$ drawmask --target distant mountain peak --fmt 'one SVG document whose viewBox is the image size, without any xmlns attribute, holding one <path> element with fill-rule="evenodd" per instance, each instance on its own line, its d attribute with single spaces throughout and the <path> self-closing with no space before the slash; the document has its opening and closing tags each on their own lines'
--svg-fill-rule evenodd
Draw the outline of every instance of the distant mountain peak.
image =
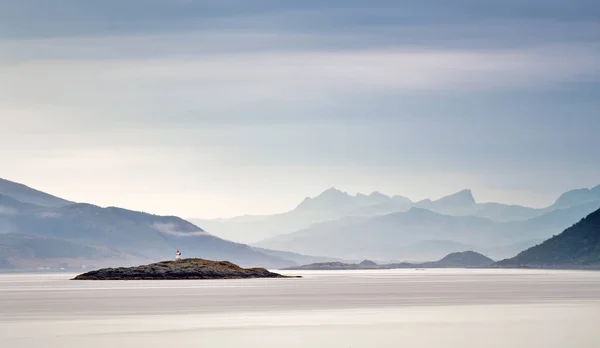
<svg viewBox="0 0 600 348">
<path fill-rule="evenodd" d="M 382 198 L 389 199 L 390 197 L 384 194 L 377 191 L 375 191 L 370 194 L 369 193 L 369 197 L 374 198 Z"/>
<path fill-rule="evenodd" d="M 576 189 L 568 191 L 564 193 L 557 199 L 553 205 L 554 208 L 567 208 L 573 206 L 591 202 L 595 201 L 600 199 L 598 195 L 600 192 L 596 193 L 597 188 L 589 189 L 584 188 L 582 189 Z"/>
<path fill-rule="evenodd" d="M 303 200 L 297 207 L 297 209 L 315 209 L 313 208 L 321 209 L 341 204 L 345 204 L 351 196 L 347 193 L 339 190 L 334 187 L 332 187 L 322 192 L 322 193 L 317 196 L 313 198 L 308 197 Z"/>
<path fill-rule="evenodd" d="M 451 253 L 446 256 L 437 262 L 440 265 L 452 266 L 456 265 L 465 266 L 484 266 L 493 264 L 494 260 L 491 259 L 486 256 L 476 252 L 469 250 L 470 251 L 457 252 Z"/>
<path fill-rule="evenodd" d="M 319 195 L 314 198 L 313 197 L 313 201 L 319 201 L 317 200 L 328 201 L 338 201 L 345 200 L 351 196 L 347 193 L 342 191 L 334 187 L 331 187 L 323 192 Z"/>
<path fill-rule="evenodd" d="M 328 196 L 349 196 L 347 193 L 340 190 L 334 187 L 330 187 L 330 188 L 321 193 L 317 198 L 319 197 Z"/>
<path fill-rule="evenodd" d="M 436 201 L 436 203 L 450 204 L 461 205 L 469 205 L 476 204 L 474 197 L 470 189 L 465 189 L 450 195 L 443 197 Z"/>
<path fill-rule="evenodd" d="M 427 217 L 430 216 L 436 216 L 434 217 L 442 216 L 442 214 L 437 213 L 428 209 L 417 207 L 411 207 L 407 212 L 401 213 L 396 213 L 399 214 L 409 214 L 415 216 Z"/>
<path fill-rule="evenodd" d="M 373 261 L 366 259 L 364 260 L 358 264 L 359 266 L 366 267 L 374 267 L 379 265 Z"/>
</svg>

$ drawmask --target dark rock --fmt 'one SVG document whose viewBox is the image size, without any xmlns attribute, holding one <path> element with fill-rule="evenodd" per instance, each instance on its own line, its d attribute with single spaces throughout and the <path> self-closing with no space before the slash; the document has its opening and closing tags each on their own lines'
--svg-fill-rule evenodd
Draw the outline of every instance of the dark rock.
<svg viewBox="0 0 600 348">
<path fill-rule="evenodd" d="M 363 260 L 360 264 L 359 262 L 359 267 L 376 267 L 379 265 L 373 261 L 369 260 Z"/>
<path fill-rule="evenodd" d="M 280 274 L 271 272 L 263 268 L 250 268 L 246 269 L 227 261 L 213 261 L 197 258 L 189 258 L 176 261 L 164 261 L 152 264 L 135 267 L 108 268 L 92 271 L 76 276 L 73 280 L 166 280 L 189 279 L 232 279 L 255 278 L 289 278 Z"/>
<path fill-rule="evenodd" d="M 446 268 L 457 267 L 479 267 L 488 266 L 494 263 L 494 260 L 474 251 L 466 251 L 462 252 L 458 252 L 452 253 L 446 256 L 440 260 L 429 265 L 437 268 L 441 268 L 448 267 Z"/>
</svg>

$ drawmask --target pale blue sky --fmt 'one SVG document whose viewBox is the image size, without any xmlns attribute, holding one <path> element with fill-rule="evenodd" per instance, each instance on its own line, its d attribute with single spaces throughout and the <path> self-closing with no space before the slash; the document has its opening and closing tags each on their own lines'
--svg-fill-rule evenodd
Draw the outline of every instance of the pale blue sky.
<svg viewBox="0 0 600 348">
<path fill-rule="evenodd" d="M 183 216 L 206 217 L 286 211 L 307 196 L 334 186 L 352 193 L 377 191 L 405 195 L 412 199 L 434 198 L 470 187 L 478 200 L 546 206 L 566 189 L 600 185 L 600 5 L 597 1 L 517 0 L 502 1 L 440 0 L 402 1 L 241 1 L 134 0 L 130 1 L 0 0 L 0 177 L 20 181 L 75 200 Z"/>
</svg>

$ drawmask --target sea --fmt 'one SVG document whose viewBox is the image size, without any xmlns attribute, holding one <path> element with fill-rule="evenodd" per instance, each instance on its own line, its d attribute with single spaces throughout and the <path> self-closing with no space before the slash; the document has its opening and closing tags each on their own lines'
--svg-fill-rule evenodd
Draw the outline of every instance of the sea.
<svg viewBox="0 0 600 348">
<path fill-rule="evenodd" d="M 122 347 L 166 348 L 195 347 L 297 348 L 312 347 L 334 348 L 437 347 L 484 348 L 600 348 L 600 272 L 582 271 L 450 269 L 342 271 L 285 271 L 280 273 L 303 276 L 300 278 L 278 279 L 139 281 L 70 281 L 74 274 L 0 274 L 0 346 L 9 348 L 99 348 Z"/>
</svg>

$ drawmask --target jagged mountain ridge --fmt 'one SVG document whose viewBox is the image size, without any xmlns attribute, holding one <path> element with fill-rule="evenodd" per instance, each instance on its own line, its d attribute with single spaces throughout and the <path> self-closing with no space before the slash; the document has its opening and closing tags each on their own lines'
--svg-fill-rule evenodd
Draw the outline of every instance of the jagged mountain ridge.
<svg viewBox="0 0 600 348">
<path fill-rule="evenodd" d="M 334 188 L 330 188 L 314 198 L 307 197 L 294 209 L 288 212 L 274 215 L 254 216 L 246 216 L 237 218 L 213 220 L 192 219 L 190 220 L 203 226 L 212 233 L 230 239 L 250 243 L 255 243 L 268 238 L 305 229 L 314 224 L 335 220 L 347 217 L 371 217 L 407 211 L 412 207 L 422 208 L 442 214 L 454 216 L 470 216 L 486 218 L 497 222 L 524 221 L 540 216 L 553 211 L 591 202 L 600 202 L 600 186 L 592 189 L 585 189 L 569 191 L 560 196 L 554 204 L 542 209 L 496 203 L 478 203 L 475 199 L 471 190 L 466 189 L 436 200 L 429 199 L 416 202 L 402 196 L 389 196 L 376 192 L 366 195 L 360 193 L 354 196 Z M 586 194 L 575 194 L 574 191 L 588 192 Z"/>
<path fill-rule="evenodd" d="M 400 213 L 371 215 L 371 212 L 390 202 L 402 205 L 409 199 L 400 196 L 390 197 L 376 192 L 372 194 L 352 196 L 332 188 L 323 201 L 319 197 L 309 200 L 322 202 L 347 197 L 360 201 L 361 212 L 370 211 L 336 219 L 328 219 L 305 230 L 313 230 L 314 236 L 303 236 L 308 240 L 297 244 L 321 243 L 321 251 L 317 252 L 312 248 L 308 255 L 328 255 L 330 259 L 362 259 L 366 257 L 381 260 L 413 260 L 432 259 L 441 253 L 477 248 L 482 252 L 512 247 L 521 249 L 533 245 L 546 238 L 566 221 L 575 221 L 598 207 L 596 201 L 564 209 L 554 210 L 549 207 L 542 211 L 550 211 L 532 219 L 502 223 L 502 229 L 488 225 L 497 223 L 489 219 L 472 216 L 452 216 L 433 212 L 441 206 L 486 207 L 492 203 L 477 204 L 469 189 L 436 201 L 427 202 L 431 210 L 407 207 L 410 216 L 401 217 Z M 200 254 L 185 256 L 196 256 L 222 259 L 227 258 L 244 265 L 275 267 L 319 259 L 314 257 L 271 250 L 271 245 L 269 251 L 239 243 L 232 243 L 213 236 L 194 224 L 177 217 L 159 216 L 113 207 L 104 208 L 84 203 L 72 203 L 57 197 L 53 204 L 68 202 L 68 204 L 51 207 L 22 202 L 10 196 L 0 193 L 0 232 L 21 238 L 34 238 L 22 240 L 25 245 L 35 239 L 72 243 L 82 250 L 93 249 L 97 259 L 110 254 L 125 257 L 147 257 L 170 258 L 173 250 L 184 245 Z M 359 226 L 373 237 L 379 234 L 394 238 L 391 243 L 384 238 L 373 238 L 366 240 L 357 232 L 349 233 L 350 238 L 343 241 L 356 243 L 345 253 L 330 253 L 344 246 L 327 232 L 323 241 L 318 235 L 324 231 L 345 230 L 349 224 L 352 230 Z M 8 266 L 15 256 L 15 247 L 0 244 L 0 260 Z M 236 219 L 241 225 L 272 220 L 272 216 L 246 216 Z M 578 203 L 571 197 L 590 197 L 586 194 L 566 194 L 559 198 L 555 207 L 570 202 Z M 405 228 L 423 232 L 422 222 L 432 228 L 417 239 L 413 238 L 416 233 L 396 232 Z M 302 209 L 304 216 L 316 215 L 310 204 Z M 44 193 L 15 183 L 19 188 L 46 197 Z M 347 204 L 337 211 L 343 216 L 354 205 Z M 418 259 L 407 252 L 420 249 L 421 253 Z M 39 258 L 34 248 L 29 248 L 30 257 Z M 289 221 L 287 213 L 278 215 L 283 222 Z M 586 191 L 594 194 L 600 191 L 599 186 Z M 274 248 L 281 250 L 300 252 L 291 248 Z M 472 230 L 481 230 L 480 234 L 473 234 Z M 486 245 L 487 240 L 494 241 L 493 245 Z M 295 256 L 292 262 L 287 256 Z M 374 219 L 378 224 L 371 225 Z M 426 255 L 425 250 L 433 251 Z M 306 221 L 296 221 L 300 224 Z"/>
<path fill-rule="evenodd" d="M 366 218 L 347 218 L 321 223 L 299 231 L 266 239 L 255 244 L 260 247 L 319 255 L 324 253 L 333 257 L 352 259 L 366 258 L 380 260 L 424 261 L 427 259 L 438 258 L 463 246 L 499 259 L 507 257 L 521 250 L 514 247 L 526 248 L 559 232 L 576 222 L 582 217 L 599 208 L 600 202 L 593 202 L 573 207 L 554 211 L 529 220 L 509 222 L 497 222 L 483 218 L 468 216 L 453 216 L 441 214 L 421 208 L 411 208 L 410 211 Z"/>
</svg>

